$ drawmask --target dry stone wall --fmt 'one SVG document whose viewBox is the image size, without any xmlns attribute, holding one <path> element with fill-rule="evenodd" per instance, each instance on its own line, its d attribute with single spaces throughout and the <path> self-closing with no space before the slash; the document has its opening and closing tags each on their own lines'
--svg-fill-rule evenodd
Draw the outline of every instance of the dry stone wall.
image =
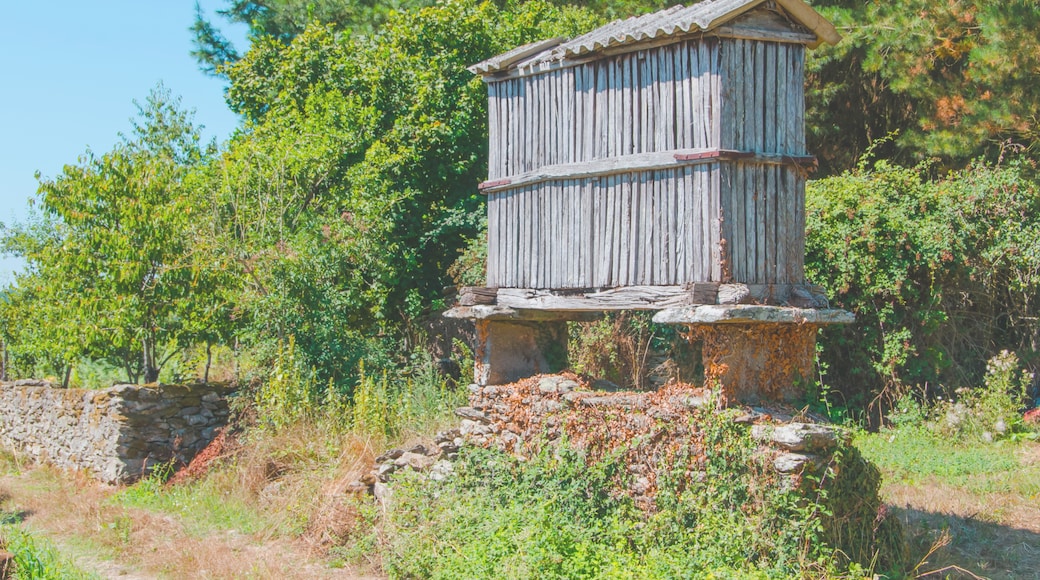
<svg viewBox="0 0 1040 580">
<path fill-rule="evenodd" d="M 0 444 L 37 461 L 47 462 L 59 467 L 85 470 L 98 479 L 109 483 L 124 482 L 138 478 L 154 466 L 172 461 L 186 462 L 214 438 L 218 429 L 228 420 L 227 387 L 216 385 L 140 385 L 122 384 L 99 390 L 63 389 L 32 381 L 19 381 L 14 383 L 0 383 Z"/>
</svg>

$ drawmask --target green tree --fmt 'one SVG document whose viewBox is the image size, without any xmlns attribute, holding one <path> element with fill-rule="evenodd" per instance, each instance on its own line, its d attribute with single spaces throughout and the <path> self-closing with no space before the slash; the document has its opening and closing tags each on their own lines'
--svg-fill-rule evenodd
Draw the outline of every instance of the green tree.
<svg viewBox="0 0 1040 580">
<path fill-rule="evenodd" d="M 1040 328 L 1036 323 L 1040 310 L 1040 194 L 1029 165 L 1016 161 L 1000 166 L 979 163 L 938 178 L 931 175 L 929 164 L 908 168 L 885 162 L 810 183 L 806 194 L 807 216 L 806 270 L 808 278 L 827 287 L 833 294 L 832 305 L 854 311 L 858 320 L 851 326 L 827 329 L 820 341 L 829 370 L 827 380 L 845 393 L 848 404 L 862 409 L 887 388 L 889 395 L 907 385 L 930 385 L 934 390 L 981 384 L 987 360 L 1004 349 L 1015 351 L 1034 369 L 1040 362 Z"/>
<path fill-rule="evenodd" d="M 1040 71 L 1040 5 L 1030 0 L 995 2 L 980 0 L 865 2 L 847 0 L 819 0 L 814 6 L 835 23 L 845 38 L 835 47 L 822 47 L 810 53 L 807 123 L 812 150 L 820 156 L 824 171 L 835 172 L 851 168 L 872 143 L 896 130 L 899 136 L 876 151 L 883 158 L 899 157 L 910 162 L 923 156 L 938 156 L 951 166 L 961 166 L 982 154 L 995 161 L 1010 144 L 1019 144 L 1035 151 L 1040 144 L 1040 84 L 1035 80 Z"/>
<path fill-rule="evenodd" d="M 449 281 L 445 273 L 468 238 L 475 234 L 485 210 L 476 186 L 486 175 L 486 90 L 466 66 L 520 44 L 553 35 L 581 33 L 600 21 L 588 11 L 558 8 L 546 2 L 530 2 L 508 9 L 466 0 L 391 15 L 383 28 L 372 38 L 342 33 L 332 26 L 312 25 L 286 45 L 274 38 L 255 39 L 249 52 L 227 71 L 231 84 L 226 95 L 231 106 L 246 119 L 246 126 L 209 170 L 212 230 L 223 255 L 233 256 L 243 272 L 237 300 L 254 341 L 294 337 L 302 360 L 318 368 L 320 382 L 344 379 L 364 349 L 357 336 L 392 336 L 400 324 L 437 302 Z"/>
<path fill-rule="evenodd" d="M 392 12 L 431 4 L 431 0 L 393 0 L 387 1 L 365 0 L 227 0 L 226 8 L 215 11 L 217 15 L 229 23 L 247 25 L 251 41 L 271 40 L 286 45 L 313 23 L 330 25 L 337 30 L 373 34 Z M 204 71 L 220 75 L 225 67 L 238 61 L 241 55 L 214 22 L 207 17 L 196 2 L 196 16 L 192 28 L 194 49 L 192 53 Z"/>
<path fill-rule="evenodd" d="M 212 151 L 202 146 L 190 114 L 180 109 L 178 100 L 161 87 L 153 91 L 139 110 L 131 135 L 100 157 L 89 151 L 74 165 L 67 165 L 55 179 L 41 179 L 36 202 L 39 217 L 35 222 L 3 230 L 4 248 L 25 258 L 28 272 L 16 278 L 11 307 L 19 319 L 23 335 L 15 340 L 19 346 L 68 364 L 83 356 L 106 359 L 127 371 L 128 380 L 155 381 L 163 364 L 180 348 L 199 339 L 211 339 L 227 322 L 226 304 L 219 297 L 218 273 L 193 253 L 192 223 L 198 204 L 185 184 L 188 174 L 207 160 Z"/>
</svg>

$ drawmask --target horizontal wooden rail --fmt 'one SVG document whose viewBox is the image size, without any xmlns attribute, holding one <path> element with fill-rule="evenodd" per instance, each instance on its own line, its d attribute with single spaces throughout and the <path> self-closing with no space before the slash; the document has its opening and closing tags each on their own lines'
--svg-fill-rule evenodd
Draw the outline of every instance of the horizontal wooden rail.
<svg viewBox="0 0 1040 580">
<path fill-rule="evenodd" d="M 658 170 L 719 161 L 739 160 L 745 162 L 778 165 L 797 165 L 804 168 L 815 168 L 816 160 L 815 156 L 799 156 L 716 149 L 680 149 L 666 151 L 636 154 L 598 159 L 586 162 L 549 165 L 506 178 L 483 182 L 478 187 L 483 194 L 517 188 L 547 181 L 598 177 L 637 172 Z"/>
</svg>

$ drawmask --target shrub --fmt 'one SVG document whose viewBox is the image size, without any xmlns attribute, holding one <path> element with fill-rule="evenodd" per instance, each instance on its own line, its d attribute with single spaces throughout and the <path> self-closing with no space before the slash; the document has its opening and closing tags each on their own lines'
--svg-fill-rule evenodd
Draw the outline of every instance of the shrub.
<svg viewBox="0 0 1040 580">
<path fill-rule="evenodd" d="M 843 392 L 850 406 L 864 407 L 875 399 L 890 405 L 906 385 L 929 385 L 933 394 L 943 394 L 940 385 L 980 384 L 984 375 L 986 359 L 1004 349 L 1019 351 L 1028 365 L 1036 366 L 1040 329 L 1034 322 L 1040 311 L 1040 192 L 1031 176 L 1032 168 L 1020 160 L 1001 165 L 977 165 L 933 179 L 927 163 L 908 169 L 881 161 L 868 168 L 864 161 L 856 171 L 810 183 L 807 188 L 806 277 L 833 292 L 832 305 L 855 312 L 856 324 L 825 329 L 820 339 L 831 382 Z"/>
</svg>

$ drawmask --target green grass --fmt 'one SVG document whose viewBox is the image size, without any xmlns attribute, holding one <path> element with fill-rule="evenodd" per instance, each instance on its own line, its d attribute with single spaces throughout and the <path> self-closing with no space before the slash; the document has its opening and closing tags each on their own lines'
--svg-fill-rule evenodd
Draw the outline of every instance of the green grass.
<svg viewBox="0 0 1040 580">
<path fill-rule="evenodd" d="M 1006 440 L 989 443 L 971 439 L 955 439 L 941 436 L 923 428 L 906 427 L 895 430 L 884 430 L 878 433 L 862 433 L 857 436 L 855 442 L 865 456 L 880 468 L 888 482 L 912 485 L 930 481 L 942 483 L 960 488 L 975 494 L 1010 493 L 1032 496 L 1040 493 L 1040 464 L 1024 465 L 1020 458 L 1019 450 L 1025 444 Z"/>
<path fill-rule="evenodd" d="M 100 580 L 99 576 L 84 571 L 75 566 L 69 559 L 61 555 L 49 541 L 33 534 L 22 526 L 7 524 L 0 526 L 0 533 L 6 549 L 14 555 L 14 568 L 17 580 Z"/>
<path fill-rule="evenodd" d="M 115 495 L 112 500 L 119 505 L 177 516 L 184 525 L 187 533 L 201 538 L 216 530 L 235 530 L 244 534 L 253 534 L 272 528 L 272 517 L 261 513 L 258 509 L 223 485 L 220 477 L 207 477 L 197 481 L 175 486 L 164 486 L 165 474 L 160 470 Z"/>
</svg>

